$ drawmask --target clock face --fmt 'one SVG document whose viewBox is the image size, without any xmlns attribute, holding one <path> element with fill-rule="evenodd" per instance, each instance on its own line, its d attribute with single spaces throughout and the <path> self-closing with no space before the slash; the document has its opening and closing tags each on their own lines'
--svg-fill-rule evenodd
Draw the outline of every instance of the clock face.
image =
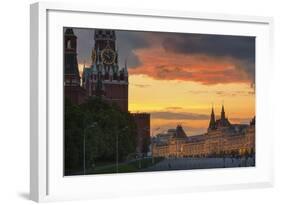
<svg viewBox="0 0 281 205">
<path fill-rule="evenodd" d="M 116 56 L 115 52 L 111 49 L 105 48 L 107 49 L 102 50 L 101 55 L 102 60 L 104 64 L 109 64 L 107 65 L 112 64 L 113 64 Z"/>
</svg>

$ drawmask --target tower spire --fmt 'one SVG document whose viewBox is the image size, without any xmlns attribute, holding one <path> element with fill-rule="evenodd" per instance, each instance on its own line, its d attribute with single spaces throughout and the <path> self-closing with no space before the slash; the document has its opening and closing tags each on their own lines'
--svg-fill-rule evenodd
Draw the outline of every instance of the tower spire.
<svg viewBox="0 0 281 205">
<path fill-rule="evenodd" d="M 216 124 L 214 111 L 213 104 L 212 105 L 211 115 L 209 125 L 209 130 L 213 130 L 216 129 Z"/>
<path fill-rule="evenodd" d="M 221 116 L 221 120 L 225 120 L 226 119 L 225 114 L 224 108 L 224 104 L 222 104 Z"/>
<path fill-rule="evenodd" d="M 127 57 L 125 60 L 124 73 L 124 78 L 127 83 L 128 81 L 128 75 L 127 62 Z"/>
<path fill-rule="evenodd" d="M 128 74 L 127 65 L 127 57 L 125 60 L 125 65 L 124 70 L 125 74 Z"/>
</svg>

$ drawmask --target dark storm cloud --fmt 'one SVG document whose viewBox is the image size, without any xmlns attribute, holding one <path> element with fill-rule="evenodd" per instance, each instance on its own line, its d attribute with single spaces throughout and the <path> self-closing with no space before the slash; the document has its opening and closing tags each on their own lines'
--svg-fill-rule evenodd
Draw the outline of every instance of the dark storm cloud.
<svg viewBox="0 0 281 205">
<path fill-rule="evenodd" d="M 91 53 L 92 49 L 94 46 L 94 29 L 80 29 L 76 28 L 72 30 L 74 31 L 74 32 L 77 37 L 77 50 L 78 56 L 77 54 L 78 60 L 78 62 L 81 64 L 85 62 L 85 63 L 89 65 L 91 62 Z"/>
<path fill-rule="evenodd" d="M 145 46 L 139 48 L 147 47 L 161 47 L 168 53 L 182 54 L 188 56 L 197 55 L 201 55 L 202 61 L 204 61 L 204 56 L 215 59 L 219 62 L 222 59 L 229 59 L 229 62 L 233 62 L 236 70 L 245 73 L 252 86 L 254 87 L 255 81 L 255 37 L 239 36 L 219 35 L 197 34 L 168 33 L 167 33 L 151 32 L 132 32 L 131 35 L 136 35 L 137 33 L 144 43 L 146 42 Z M 173 67 L 173 69 L 165 69 L 166 66 L 158 65 L 154 67 L 160 71 L 157 74 L 167 76 L 167 72 L 177 73 L 182 76 L 187 74 L 186 79 L 192 79 L 192 74 L 185 69 L 183 73 L 178 67 Z M 231 74 L 224 73 L 224 77 L 217 82 L 229 82 L 233 79 L 235 72 Z M 210 69 L 209 71 L 214 75 L 214 70 Z M 137 49 L 140 44 L 136 44 Z M 237 71 L 235 75 L 239 75 Z"/>
<path fill-rule="evenodd" d="M 120 66 L 124 66 L 126 58 L 127 60 L 127 64 L 129 68 L 134 68 L 142 64 L 135 54 L 133 50 L 141 48 L 149 47 L 148 43 L 143 32 L 137 32 L 131 31 L 133 32 L 123 31 L 116 31 L 116 45 L 118 50 L 119 58 L 118 58 Z M 89 65 L 91 62 L 91 52 L 94 45 L 94 37 L 95 29 L 79 28 L 74 28 L 74 32 L 77 37 L 77 43 L 78 63 L 85 63 Z"/>
<path fill-rule="evenodd" d="M 132 32 L 124 31 L 116 31 L 117 41 L 117 45 L 119 54 L 119 60 L 123 66 L 123 64 L 127 58 L 127 63 L 129 68 L 134 68 L 142 64 L 138 57 L 134 52 L 135 49 L 137 49 L 149 47 L 147 40 L 143 34 L 143 32 L 139 32 L 131 31 Z"/>
<path fill-rule="evenodd" d="M 168 52 L 172 52 L 186 54 L 201 54 L 209 56 L 218 57 L 231 57 L 240 61 L 240 66 L 237 66 L 237 69 L 241 69 L 245 71 L 248 75 L 249 79 L 254 83 L 255 75 L 255 37 L 232 36 L 222 35 L 214 35 L 192 34 L 171 34 L 171 36 L 164 38 L 162 44 L 164 49 Z"/>
<path fill-rule="evenodd" d="M 171 37 L 166 37 L 163 41 L 163 47 L 168 51 L 191 54 L 205 54 L 211 56 L 230 56 L 235 58 L 242 59 L 254 60 L 255 56 L 255 38 L 253 37 L 234 36 L 218 35 L 189 34 L 188 35 L 184 34 L 172 34 Z"/>
<path fill-rule="evenodd" d="M 172 53 L 188 55 L 202 55 L 202 61 L 204 61 L 203 56 L 213 57 L 213 58 L 218 60 L 225 58 L 229 58 L 231 62 L 235 62 L 235 70 L 244 72 L 254 88 L 255 80 L 255 37 L 232 36 L 220 35 L 193 34 L 171 33 L 147 32 L 137 31 L 116 31 L 117 40 L 116 41 L 119 57 L 119 65 L 123 67 L 127 58 L 127 62 L 128 68 L 132 69 L 137 68 L 145 64 L 139 55 L 138 50 L 145 48 L 149 49 L 154 47 L 161 47 L 168 53 Z M 86 64 L 91 64 L 91 51 L 94 46 L 94 29 L 74 29 L 75 34 L 77 35 L 78 57 L 78 61 L 81 65 L 85 60 Z M 171 69 L 166 69 L 160 64 L 154 68 L 159 70 L 159 75 L 166 75 L 167 71 L 179 74 L 177 75 L 193 75 L 187 70 L 181 71 L 178 67 L 174 67 Z M 186 76 L 187 80 L 192 80 L 192 76 Z M 213 74 L 215 70 L 208 70 Z M 223 82 L 226 80 L 222 79 L 218 82 Z M 233 77 L 230 74 L 228 78 Z"/>
</svg>

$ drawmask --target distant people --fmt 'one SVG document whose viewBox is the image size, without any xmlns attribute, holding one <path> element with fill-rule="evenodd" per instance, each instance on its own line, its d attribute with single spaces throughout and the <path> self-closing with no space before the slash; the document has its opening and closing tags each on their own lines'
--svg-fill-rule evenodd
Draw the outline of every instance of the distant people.
<svg viewBox="0 0 281 205">
<path fill-rule="evenodd" d="M 247 152 L 246 157 L 246 166 L 248 166 L 249 154 Z"/>
<path fill-rule="evenodd" d="M 171 165 L 172 164 L 168 163 L 168 168 L 171 169 Z"/>
</svg>

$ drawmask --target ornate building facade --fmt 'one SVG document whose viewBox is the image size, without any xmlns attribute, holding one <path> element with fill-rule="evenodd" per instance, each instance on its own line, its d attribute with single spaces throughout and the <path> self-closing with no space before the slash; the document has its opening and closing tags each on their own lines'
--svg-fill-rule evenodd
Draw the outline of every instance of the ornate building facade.
<svg viewBox="0 0 281 205">
<path fill-rule="evenodd" d="M 201 135 L 182 137 L 174 136 L 166 137 L 166 140 L 157 139 L 153 140 L 152 149 L 152 153 L 155 158 L 159 156 L 164 157 L 204 157 L 214 155 L 238 155 L 251 154 L 255 153 L 255 118 L 248 124 L 231 124 L 225 116 L 224 106 L 222 106 L 221 114 L 221 118 L 217 120 L 215 118 L 214 109 L 212 108 L 209 125 L 207 132 Z M 179 126 L 175 129 L 178 130 Z"/>
</svg>

